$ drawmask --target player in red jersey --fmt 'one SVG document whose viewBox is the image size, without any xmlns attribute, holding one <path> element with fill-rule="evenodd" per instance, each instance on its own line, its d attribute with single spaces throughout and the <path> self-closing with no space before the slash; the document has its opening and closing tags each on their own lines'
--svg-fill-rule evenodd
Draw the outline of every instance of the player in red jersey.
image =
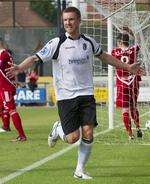
<svg viewBox="0 0 150 184">
<path fill-rule="evenodd" d="M 21 119 L 18 112 L 16 111 L 16 107 L 15 103 L 14 96 L 16 93 L 15 79 L 14 77 L 10 79 L 6 76 L 6 72 L 5 70 L 10 67 L 9 63 L 13 63 L 13 61 L 12 57 L 9 52 L 5 49 L 4 44 L 2 39 L 0 39 L 0 98 L 1 104 L 2 114 L 5 113 L 5 116 L 8 115 L 8 118 L 10 116 L 17 131 L 19 135 L 18 136 L 14 141 L 25 141 L 26 139 L 26 137 L 22 126 Z M 9 122 L 7 117 L 7 120 L 3 121 L 3 126 L 1 127 L 5 130 L 8 130 L 9 128 Z"/>
<path fill-rule="evenodd" d="M 2 122 L 2 128 L 0 128 L 0 132 L 5 132 L 10 131 L 10 117 L 9 112 L 5 109 L 4 108 L 3 100 L 2 99 L 1 94 L 0 97 L 0 115 Z M 2 39 L 0 37 L 0 41 L 1 49 L 5 48 L 5 46 Z M 1 54 L 1 50 L 0 52 Z M 0 62 L 1 64 L 1 60 Z"/>
<path fill-rule="evenodd" d="M 129 139 L 134 139 L 134 136 L 132 130 L 131 124 L 131 120 L 132 118 L 134 122 L 137 130 L 137 137 L 142 137 L 142 132 L 140 128 L 139 112 L 137 106 L 137 101 L 139 93 L 139 82 L 141 81 L 141 77 L 139 75 L 135 75 L 130 73 L 126 70 L 120 69 L 116 69 L 116 85 L 117 89 L 116 102 L 116 106 L 122 108 L 122 117 L 124 124 L 125 127 L 129 137 Z M 112 49 L 112 55 L 118 59 L 122 62 L 124 62 L 128 64 L 132 64 L 136 62 L 137 62 L 137 57 L 139 49 L 139 46 L 135 45 L 131 46 L 129 46 L 129 35 L 126 33 L 120 33 L 117 38 L 117 48 Z"/>
</svg>

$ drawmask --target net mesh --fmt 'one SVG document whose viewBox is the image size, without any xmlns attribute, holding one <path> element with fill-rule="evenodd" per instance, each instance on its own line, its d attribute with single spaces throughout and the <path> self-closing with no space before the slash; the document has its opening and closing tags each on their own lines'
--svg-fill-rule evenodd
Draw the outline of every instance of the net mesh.
<svg viewBox="0 0 150 184">
<path fill-rule="evenodd" d="M 107 19 L 110 18 L 113 25 L 113 41 L 114 48 L 116 45 L 116 40 L 118 33 L 123 33 L 125 32 L 129 34 L 130 38 L 130 44 L 140 45 L 140 50 L 138 53 L 138 60 L 145 69 L 146 71 L 146 76 L 142 77 L 142 81 L 140 84 L 140 92 L 138 100 L 138 104 L 140 111 L 141 121 L 144 126 L 144 122 L 149 118 L 149 110 L 148 112 L 150 98 L 148 94 L 149 86 L 149 81 L 150 63 L 149 65 L 150 57 L 150 39 L 149 35 L 150 29 L 150 13 L 146 11 L 137 12 L 136 8 L 136 4 L 134 0 L 87 0 L 83 1 L 79 1 L 79 7 L 82 13 L 82 17 L 83 19 L 81 27 L 81 31 L 95 38 L 99 42 L 101 42 L 103 50 L 107 51 L 108 44 L 107 31 Z M 107 109 L 108 102 L 108 98 L 106 97 L 109 93 L 108 88 L 108 69 L 106 65 L 98 61 L 100 60 L 95 59 L 93 64 L 94 78 L 94 82 L 95 86 L 99 88 L 96 94 L 97 101 L 102 108 L 104 104 Z M 101 110 L 102 113 L 99 115 L 100 121 L 104 120 L 108 122 L 108 114 L 104 116 L 103 111 Z M 120 111 L 116 110 L 114 117 L 116 121 L 114 122 L 120 122 L 120 115 Z M 104 76 L 102 77 L 95 77 L 97 76 Z"/>
</svg>

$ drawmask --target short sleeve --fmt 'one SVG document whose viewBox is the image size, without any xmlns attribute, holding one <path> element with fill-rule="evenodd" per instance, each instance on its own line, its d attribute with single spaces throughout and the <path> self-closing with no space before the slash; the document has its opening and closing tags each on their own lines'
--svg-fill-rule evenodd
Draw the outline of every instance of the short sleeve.
<svg viewBox="0 0 150 184">
<path fill-rule="evenodd" d="M 89 38 L 92 43 L 93 47 L 93 54 L 96 56 L 101 55 L 103 52 L 101 46 L 101 44 L 96 42 L 95 39 L 94 39 L 90 37 Z"/>
<path fill-rule="evenodd" d="M 41 50 L 36 53 L 37 56 L 44 62 L 46 62 L 52 59 L 55 52 L 57 48 L 60 38 L 57 37 L 53 39 L 48 42 Z"/>
<path fill-rule="evenodd" d="M 11 57 L 8 51 L 6 50 L 4 50 L 1 55 L 2 59 L 2 60 L 7 61 L 11 62 L 9 61 L 11 61 Z"/>
</svg>

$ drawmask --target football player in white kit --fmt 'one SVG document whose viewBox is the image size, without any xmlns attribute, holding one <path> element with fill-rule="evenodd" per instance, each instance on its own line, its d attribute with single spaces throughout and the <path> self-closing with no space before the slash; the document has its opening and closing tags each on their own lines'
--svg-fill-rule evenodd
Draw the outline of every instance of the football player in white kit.
<svg viewBox="0 0 150 184">
<path fill-rule="evenodd" d="M 58 139 L 58 137 L 70 144 L 77 142 L 80 138 L 78 153 L 78 159 L 76 168 L 74 173 L 74 177 L 84 179 L 91 179 L 92 177 L 86 173 L 84 169 L 90 155 L 93 141 L 93 128 L 97 125 L 96 116 L 96 106 L 94 97 L 93 92 L 93 85 L 92 64 L 94 55 L 106 63 L 119 68 L 122 68 L 134 73 L 141 69 L 139 64 L 128 65 L 128 64 L 122 62 L 118 62 L 118 60 L 112 56 L 102 51 L 100 44 L 96 42 L 93 38 L 86 36 L 80 33 L 79 28 L 81 20 L 81 16 L 80 12 L 77 8 L 73 7 L 68 7 L 63 11 L 62 16 L 65 32 L 64 34 L 51 40 L 38 52 L 34 55 L 27 58 L 19 65 L 12 65 L 7 72 L 7 76 L 13 76 L 17 72 L 24 70 L 30 67 L 33 63 L 38 61 L 39 59 L 45 62 L 51 61 L 53 58 L 53 75 L 55 90 L 58 106 L 58 111 L 60 119 L 60 122 L 55 122 L 51 131 L 48 137 L 48 143 L 50 147 L 53 147 Z"/>
</svg>

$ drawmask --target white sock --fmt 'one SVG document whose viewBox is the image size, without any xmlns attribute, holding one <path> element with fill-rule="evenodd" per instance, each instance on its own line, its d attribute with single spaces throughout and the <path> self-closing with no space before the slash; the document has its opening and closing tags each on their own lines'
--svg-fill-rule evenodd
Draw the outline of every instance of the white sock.
<svg viewBox="0 0 150 184">
<path fill-rule="evenodd" d="M 66 141 L 66 135 L 65 135 L 61 125 L 61 123 L 59 123 L 59 126 L 57 128 L 57 132 L 60 138 L 64 141 Z"/>
<path fill-rule="evenodd" d="M 76 171 L 80 171 L 83 172 L 84 170 L 85 165 L 87 162 L 89 158 L 91 151 L 92 145 L 93 144 L 87 141 L 85 143 L 85 141 L 81 139 L 81 140 L 78 150 L 78 159 L 77 164 Z"/>
</svg>

